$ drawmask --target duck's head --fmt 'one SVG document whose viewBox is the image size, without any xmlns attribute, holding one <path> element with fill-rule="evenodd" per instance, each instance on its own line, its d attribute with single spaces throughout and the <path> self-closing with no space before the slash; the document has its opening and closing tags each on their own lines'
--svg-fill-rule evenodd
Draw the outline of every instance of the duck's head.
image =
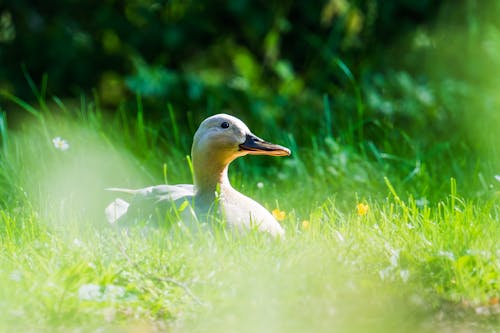
<svg viewBox="0 0 500 333">
<path fill-rule="evenodd" d="M 228 164 L 235 158 L 249 154 L 256 155 L 287 156 L 291 154 L 290 150 L 285 147 L 267 142 L 254 135 L 242 121 L 235 117 L 225 114 L 217 114 L 206 119 L 201 123 L 194 137 L 192 151 L 193 159 L 200 155 L 207 155 L 224 164 Z"/>
</svg>

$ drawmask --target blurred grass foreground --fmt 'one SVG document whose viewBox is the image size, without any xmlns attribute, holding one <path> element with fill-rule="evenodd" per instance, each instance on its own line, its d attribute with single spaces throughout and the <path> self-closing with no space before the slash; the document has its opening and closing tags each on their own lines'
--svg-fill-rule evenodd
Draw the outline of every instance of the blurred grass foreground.
<svg viewBox="0 0 500 333">
<path fill-rule="evenodd" d="M 497 332 L 500 327 L 500 160 L 498 133 L 500 126 L 500 1 L 365 1 L 331 0 L 314 2 L 186 1 L 135 0 L 94 2 L 53 1 L 40 3 L 19 0 L 0 3 L 0 331 L 45 332 Z M 292 148 L 291 158 L 246 157 L 235 162 L 230 175 L 233 185 L 271 210 L 286 230 L 286 240 L 274 241 L 253 232 L 239 238 L 222 230 L 192 236 L 172 227 L 116 227 L 106 224 L 102 210 L 115 197 L 103 190 L 108 187 L 142 187 L 154 184 L 192 183 L 188 156 L 193 133 L 202 119 L 217 112 L 228 112 L 244 120 L 257 135 Z"/>
</svg>

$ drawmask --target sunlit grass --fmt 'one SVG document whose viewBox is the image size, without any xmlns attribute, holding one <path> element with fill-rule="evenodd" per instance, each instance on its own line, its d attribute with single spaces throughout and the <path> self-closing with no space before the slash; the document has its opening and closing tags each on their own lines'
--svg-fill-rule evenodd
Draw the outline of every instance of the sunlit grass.
<svg viewBox="0 0 500 333">
<path fill-rule="evenodd" d="M 4 327 L 26 330 L 35 327 L 41 331 L 90 329 L 99 327 L 109 329 L 141 323 L 151 331 L 156 327 L 172 327 L 180 331 L 228 332 L 235 331 L 302 331 L 310 329 L 318 332 L 343 331 L 423 331 L 443 325 L 496 325 L 499 265 L 498 260 L 498 209 L 490 204 L 481 205 L 455 201 L 450 197 L 437 206 L 418 208 L 413 201 L 405 203 L 389 199 L 385 202 L 371 204 L 370 212 L 360 216 L 357 211 L 339 212 L 333 202 L 316 209 L 322 213 L 310 218 L 308 229 L 298 228 L 300 221 L 287 219 L 283 222 L 288 239 L 276 242 L 256 234 L 235 238 L 223 233 L 197 235 L 195 239 L 160 228 L 152 230 L 131 229 L 126 231 L 84 224 L 85 220 L 75 220 L 66 229 L 48 230 L 39 227 L 40 220 L 29 216 L 16 218 L 4 213 L 2 220 L 6 226 L 2 238 L 2 259 L 1 290 Z M 29 316 L 30 322 L 19 320 Z"/>
<path fill-rule="evenodd" d="M 499 254 L 500 216 L 498 192 L 486 198 L 470 200 L 460 194 L 460 185 L 450 178 L 447 192 L 433 202 L 399 193 L 401 183 L 376 171 L 379 162 L 368 162 L 330 137 L 318 147 L 313 170 L 301 151 L 270 166 L 266 161 L 249 159 L 238 162 L 231 174 L 236 187 L 260 200 L 280 221 L 286 230 L 286 239 L 278 242 L 253 232 L 241 238 L 218 230 L 191 236 L 161 227 L 156 229 L 112 227 L 105 222 L 103 208 L 114 198 L 104 188 L 112 186 L 144 186 L 161 182 L 167 177 L 171 183 L 189 182 L 191 178 L 185 150 L 171 149 L 167 154 L 154 147 L 159 135 L 158 129 L 138 118 L 130 124 L 104 118 L 98 111 L 86 109 L 59 116 L 41 113 L 19 129 L 8 132 L 8 145 L 3 152 L 0 171 L 4 196 L 0 220 L 0 330 L 45 332 L 110 331 L 151 332 L 161 330 L 185 332 L 332 332 L 399 332 L 446 331 L 461 327 L 498 328 L 500 268 Z M 367 185 L 345 195 L 336 194 L 337 187 L 353 190 L 353 180 L 358 176 Z M 262 163 L 270 170 L 256 172 L 251 163 Z M 139 142 L 132 141 L 136 133 L 141 133 Z M 329 160 L 321 150 L 333 153 Z M 131 146 L 136 156 L 128 153 Z"/>
<path fill-rule="evenodd" d="M 500 127 L 500 35 L 496 3 L 466 1 L 464 5 L 446 4 L 432 25 L 425 19 L 416 30 L 371 55 L 353 53 L 359 73 L 352 72 L 342 52 L 330 54 L 333 41 L 312 50 L 312 58 L 328 58 L 324 86 L 313 80 L 315 60 L 299 66 L 288 60 L 286 36 L 276 68 L 285 78 L 276 91 L 260 77 L 258 57 L 234 41 L 228 41 L 216 59 L 235 57 L 219 70 L 209 58 L 194 66 L 188 58 L 183 66 L 196 75 L 199 87 L 217 87 L 207 99 L 205 113 L 216 112 L 219 106 L 236 105 L 247 111 L 250 128 L 266 139 L 292 148 L 292 156 L 285 158 L 245 157 L 232 164 L 229 177 L 236 188 L 261 202 L 286 229 L 286 239 L 276 240 L 254 232 L 238 237 L 221 229 L 189 236 L 176 228 L 125 227 L 108 225 L 104 217 L 104 208 L 115 196 L 103 190 L 109 187 L 139 187 L 163 183 L 190 183 L 192 178 L 188 156 L 202 98 L 189 110 L 167 103 L 154 116 L 161 115 L 161 123 L 150 120 L 139 94 L 131 107 L 124 102 L 113 111 L 102 112 L 98 98 L 63 101 L 56 97 L 48 98 L 49 75 L 43 75 L 40 89 L 23 66 L 23 72 L 38 105 L 32 105 L 0 89 L 0 128 L 0 332 L 408 332 L 496 332 L 500 330 L 500 158 L 498 131 Z M 138 92 L 165 87 L 166 81 L 150 86 L 155 72 L 166 74 L 160 64 L 140 63 L 138 75 L 127 83 Z M 190 72 L 172 68 L 180 77 Z M 6 115 L 17 117 L 12 125 Z M 179 83 L 180 95 L 187 88 Z M 387 62 L 371 59 L 383 56 Z M 281 116 L 280 124 L 272 117 Z"/>
</svg>

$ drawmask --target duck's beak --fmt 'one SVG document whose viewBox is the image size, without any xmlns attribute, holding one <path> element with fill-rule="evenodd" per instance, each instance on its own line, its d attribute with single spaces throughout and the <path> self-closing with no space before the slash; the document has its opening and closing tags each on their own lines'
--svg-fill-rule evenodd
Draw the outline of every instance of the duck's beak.
<svg viewBox="0 0 500 333">
<path fill-rule="evenodd" d="M 244 151 L 248 153 L 248 154 L 259 155 L 286 156 L 290 156 L 291 152 L 288 148 L 275 144 L 267 142 L 252 134 L 247 134 L 246 137 L 245 142 L 239 145 L 240 151 Z"/>
</svg>

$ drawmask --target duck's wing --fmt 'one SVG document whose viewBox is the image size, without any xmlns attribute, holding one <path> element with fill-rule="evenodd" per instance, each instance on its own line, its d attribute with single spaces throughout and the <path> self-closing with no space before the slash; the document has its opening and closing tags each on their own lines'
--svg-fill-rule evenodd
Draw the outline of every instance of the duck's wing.
<svg viewBox="0 0 500 333">
<path fill-rule="evenodd" d="M 108 188 L 105 190 L 116 192 L 131 194 L 138 198 L 159 198 L 171 200 L 176 200 L 184 196 L 190 196 L 194 195 L 195 191 L 195 186 L 190 184 L 180 184 L 176 185 L 162 185 L 152 186 L 144 188 L 138 189 L 112 188 Z"/>
<path fill-rule="evenodd" d="M 225 188 L 223 191 L 224 200 L 221 200 L 222 207 L 227 224 L 232 228 L 242 231 L 246 229 L 251 229 L 255 228 L 260 231 L 268 232 L 275 237 L 284 237 L 285 232 L 283 228 L 270 212 L 260 204 L 254 200 L 231 188 Z"/>
<path fill-rule="evenodd" d="M 132 195 L 130 203 L 120 198 L 115 199 L 105 210 L 107 220 L 111 223 L 115 223 L 118 219 L 137 220 L 149 220 L 155 214 L 161 213 L 164 214 L 173 209 L 177 208 L 185 202 L 191 203 L 195 193 L 195 185 L 183 184 L 177 185 L 164 185 L 152 186 L 140 189 L 109 188 L 106 190 L 123 193 Z"/>
</svg>

